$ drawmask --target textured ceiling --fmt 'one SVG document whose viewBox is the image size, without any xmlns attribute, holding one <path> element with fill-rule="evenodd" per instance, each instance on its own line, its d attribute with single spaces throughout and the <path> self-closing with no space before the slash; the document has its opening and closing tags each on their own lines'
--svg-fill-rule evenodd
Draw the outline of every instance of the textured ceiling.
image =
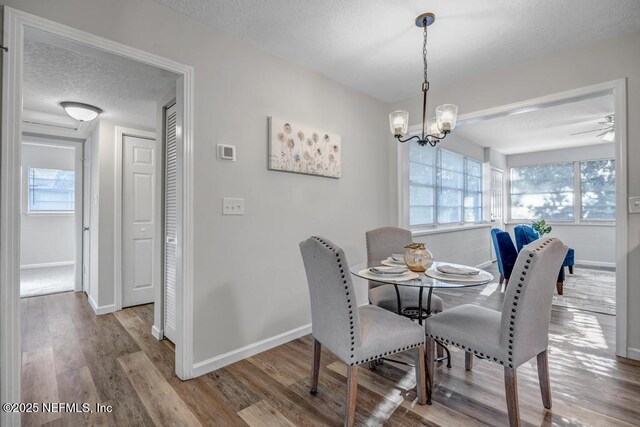
<svg viewBox="0 0 640 427">
<path fill-rule="evenodd" d="M 489 147 L 505 154 L 514 154 L 599 144 L 605 143 L 602 138 L 595 137 L 601 132 L 596 132 L 578 135 L 569 135 L 573 133 L 602 128 L 598 123 L 604 120 L 604 116 L 613 113 L 614 104 L 613 95 L 607 95 L 514 115 L 484 121 L 467 125 L 463 124 L 455 129 L 454 133 L 485 147 Z"/>
<path fill-rule="evenodd" d="M 640 0 L 630 0 L 343 0 L 156 0 L 161 3 L 221 30 L 248 40 L 265 50 L 314 70 L 332 79 L 388 102 L 394 102 L 415 95 L 421 89 L 422 69 L 422 33 L 414 24 L 416 15 L 429 11 L 436 13 L 436 21 L 429 29 L 429 68 L 432 87 L 443 87 L 473 76 L 532 59 L 550 52 L 640 29 Z"/>
<path fill-rule="evenodd" d="M 115 55 L 110 54 L 36 30 L 28 29 L 25 34 L 23 107 L 27 112 L 24 119 L 36 117 L 42 121 L 63 126 L 74 126 L 78 123 L 67 116 L 59 105 L 60 101 L 73 101 L 91 104 L 100 107 L 104 112 L 101 117 L 124 125 L 152 129 L 156 128 L 156 100 L 165 95 L 175 84 L 177 76 L 169 72 Z"/>
</svg>

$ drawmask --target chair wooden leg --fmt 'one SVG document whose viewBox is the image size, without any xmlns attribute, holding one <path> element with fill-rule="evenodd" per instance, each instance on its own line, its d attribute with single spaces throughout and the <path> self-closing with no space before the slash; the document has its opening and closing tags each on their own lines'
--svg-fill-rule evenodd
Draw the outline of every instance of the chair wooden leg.
<svg viewBox="0 0 640 427">
<path fill-rule="evenodd" d="M 347 377 L 347 386 L 346 409 L 344 424 L 345 427 L 349 427 L 353 426 L 355 417 L 355 412 L 357 389 L 357 378 L 358 366 L 348 366 Z"/>
<path fill-rule="evenodd" d="M 471 371 L 473 367 L 473 363 L 474 357 L 473 353 L 469 352 L 465 352 L 465 368 L 467 371 Z"/>
<path fill-rule="evenodd" d="M 574 274 L 574 272 L 573 265 L 569 265 L 571 266 L 568 266 L 568 269 L 570 274 Z"/>
<path fill-rule="evenodd" d="M 426 381 L 425 356 L 425 345 L 422 345 L 417 348 L 416 353 L 416 361 L 415 365 L 416 373 L 416 386 L 418 398 L 418 403 L 421 405 L 425 405 L 427 402 Z"/>
<path fill-rule="evenodd" d="M 520 427 L 520 420 L 518 399 L 517 380 L 516 368 L 504 367 L 505 381 L 505 387 L 507 406 L 510 425 L 512 427 Z"/>
<path fill-rule="evenodd" d="M 435 349 L 436 343 L 434 339 L 428 336 L 427 335 L 425 345 L 426 349 L 426 353 L 427 385 L 429 391 L 429 395 L 427 400 L 427 404 L 431 404 L 431 395 L 433 392 L 434 377 L 435 367 Z"/>
<path fill-rule="evenodd" d="M 558 295 L 563 295 L 563 282 L 557 282 L 556 285 Z"/>
<path fill-rule="evenodd" d="M 548 350 L 545 350 L 537 355 L 537 365 L 539 381 L 543 404 L 546 409 L 551 409 L 552 405 L 551 391 L 549 375 Z"/>
<path fill-rule="evenodd" d="M 313 360 L 312 366 L 311 385 L 310 393 L 315 395 L 317 392 L 320 365 L 321 351 L 321 344 L 318 340 L 314 339 Z"/>
</svg>

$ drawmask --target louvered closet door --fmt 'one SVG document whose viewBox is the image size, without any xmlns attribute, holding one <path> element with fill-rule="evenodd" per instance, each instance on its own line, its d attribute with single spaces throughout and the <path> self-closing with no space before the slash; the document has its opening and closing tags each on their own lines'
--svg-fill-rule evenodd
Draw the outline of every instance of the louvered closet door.
<svg viewBox="0 0 640 427">
<path fill-rule="evenodd" d="M 164 229 L 165 238 L 164 257 L 164 336 L 175 343 L 176 333 L 176 304 L 177 282 L 177 214 L 177 152 L 176 129 L 176 105 L 166 109 L 165 132 L 166 137 L 165 152 L 165 166 Z"/>
</svg>

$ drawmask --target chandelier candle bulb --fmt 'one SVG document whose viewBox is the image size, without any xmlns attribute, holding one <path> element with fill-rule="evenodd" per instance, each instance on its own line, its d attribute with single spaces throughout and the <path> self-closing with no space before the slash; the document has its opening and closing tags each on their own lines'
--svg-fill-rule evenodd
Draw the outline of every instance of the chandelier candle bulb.
<svg viewBox="0 0 640 427">
<path fill-rule="evenodd" d="M 407 132 L 408 126 L 408 119 L 409 113 L 406 111 L 398 110 L 389 114 L 391 132 L 395 135 L 403 136 Z"/>
<path fill-rule="evenodd" d="M 445 104 L 437 107 L 436 109 L 436 113 L 438 124 L 439 129 L 443 132 L 447 131 L 448 132 L 452 131 L 455 128 L 456 122 L 458 106 L 451 104 Z"/>
</svg>

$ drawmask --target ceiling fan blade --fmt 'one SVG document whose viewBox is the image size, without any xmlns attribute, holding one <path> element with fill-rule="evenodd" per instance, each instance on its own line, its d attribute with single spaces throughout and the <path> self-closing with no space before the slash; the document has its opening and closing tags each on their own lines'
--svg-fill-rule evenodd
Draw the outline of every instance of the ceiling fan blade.
<svg viewBox="0 0 640 427">
<path fill-rule="evenodd" d="M 571 136 L 576 135 L 588 133 L 601 131 L 606 129 L 608 128 L 600 128 L 598 129 L 597 129 L 585 131 L 578 132 L 570 134 Z"/>
</svg>

